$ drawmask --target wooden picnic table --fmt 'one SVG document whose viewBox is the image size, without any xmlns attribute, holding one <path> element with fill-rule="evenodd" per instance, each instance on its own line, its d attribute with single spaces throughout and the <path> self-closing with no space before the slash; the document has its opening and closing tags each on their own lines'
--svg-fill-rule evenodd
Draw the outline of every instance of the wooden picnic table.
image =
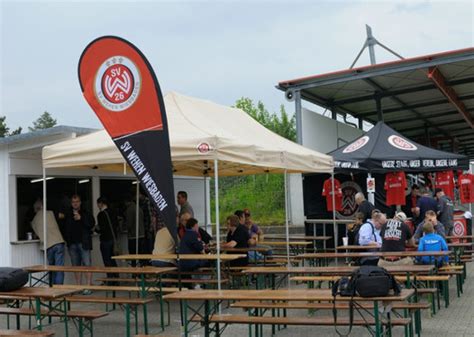
<svg viewBox="0 0 474 337">
<path fill-rule="evenodd" d="M 160 254 L 156 255 L 150 254 L 129 254 L 125 255 L 112 256 L 113 259 L 122 260 L 175 260 L 178 258 L 178 254 Z M 179 260 L 203 260 L 216 261 L 218 258 L 217 254 L 179 254 Z M 246 254 L 220 254 L 221 261 L 232 261 L 237 259 L 246 257 Z"/>
<path fill-rule="evenodd" d="M 316 236 L 296 235 L 290 235 L 288 239 L 292 241 L 302 240 L 319 241 L 326 241 L 332 239 L 332 236 Z M 286 235 L 284 234 L 265 234 L 264 237 L 265 241 L 267 239 L 286 239 Z"/>
<path fill-rule="evenodd" d="M 30 273 L 30 284 L 36 284 L 40 283 L 52 285 L 50 276 L 48 283 L 44 279 L 52 272 L 59 272 L 57 271 L 68 272 L 107 273 L 113 273 L 117 274 L 122 273 L 134 274 L 140 277 L 140 291 L 139 291 L 141 298 L 146 298 L 149 294 L 149 290 L 159 287 L 159 293 L 153 292 L 153 294 L 158 295 L 159 299 L 161 325 L 164 326 L 164 314 L 163 303 L 162 282 L 161 283 L 162 275 L 177 270 L 177 267 L 108 267 L 86 266 L 53 266 L 37 265 L 33 266 L 22 268 Z M 154 286 L 145 278 L 149 275 L 155 276 Z M 32 275 L 35 273 L 41 273 L 43 272 L 47 274 L 37 278 Z M 85 285 L 83 289 L 88 289 Z"/>
<path fill-rule="evenodd" d="M 0 292 L 0 299 L 19 301 L 29 299 L 34 301 L 34 315 L 36 319 L 36 329 L 42 332 L 42 320 L 52 312 L 58 313 L 59 312 L 64 314 L 64 320 L 66 335 L 68 337 L 68 324 L 67 313 L 68 309 L 66 301 L 66 297 L 77 292 L 77 290 L 69 290 L 55 289 L 48 287 L 21 287 L 23 288 L 7 292 Z M 49 301 L 55 301 L 54 305 Z"/>
<path fill-rule="evenodd" d="M 267 290 L 201 290 L 197 291 L 193 290 L 182 291 L 164 296 L 167 301 L 180 301 L 184 310 L 184 336 L 189 337 L 189 323 L 195 318 L 200 317 L 205 330 L 205 337 L 210 336 L 211 331 L 216 331 L 218 336 L 219 326 L 214 327 L 212 319 L 216 317 L 219 309 L 217 305 L 210 306 L 210 302 L 214 301 L 219 303 L 223 301 L 309 301 L 326 301 L 331 302 L 335 300 L 339 302 L 349 302 L 352 298 L 355 302 L 368 301 L 372 301 L 374 304 L 373 319 L 375 319 L 375 336 L 381 336 L 382 330 L 382 325 L 379 319 L 378 301 L 405 301 L 415 294 L 414 290 L 410 289 L 403 289 L 399 296 L 391 295 L 384 297 L 374 297 L 370 298 L 354 297 L 346 297 L 338 296 L 334 299 L 330 289 L 287 289 Z M 199 308 L 194 308 L 187 302 L 193 302 L 198 300 L 199 302 Z M 188 308 L 193 313 L 188 320 Z M 248 318 L 248 324 L 252 324 L 251 319 L 250 315 Z M 278 317 L 275 317 L 275 323 L 270 324 L 277 324 Z M 230 317 L 233 315 L 226 315 L 225 316 Z M 204 305 L 200 304 L 203 300 Z"/>
</svg>

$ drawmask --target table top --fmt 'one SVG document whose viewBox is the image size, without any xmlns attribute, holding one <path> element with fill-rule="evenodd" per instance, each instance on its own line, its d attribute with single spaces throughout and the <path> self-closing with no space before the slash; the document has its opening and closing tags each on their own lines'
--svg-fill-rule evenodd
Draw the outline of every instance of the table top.
<svg viewBox="0 0 474 337">
<path fill-rule="evenodd" d="M 253 300 L 264 301 L 262 300 L 275 301 L 331 301 L 334 299 L 330 289 L 282 289 L 270 290 L 266 289 L 264 290 L 186 290 L 177 292 L 164 296 L 164 299 L 169 300 Z M 354 300 L 365 301 L 373 301 L 377 300 L 386 301 L 405 301 L 414 294 L 414 289 L 403 289 L 399 296 L 391 295 L 384 297 L 370 297 L 372 298 L 353 297 Z M 350 301 L 352 297 L 345 297 L 337 296 L 336 301 Z"/>
<path fill-rule="evenodd" d="M 312 244 L 311 242 L 307 241 L 288 241 L 290 242 L 282 241 L 262 241 L 258 242 L 259 245 L 278 246 L 286 246 L 288 242 L 290 246 L 307 246 Z"/>
<path fill-rule="evenodd" d="M 450 240 L 453 239 L 474 239 L 474 235 L 462 235 L 460 236 L 446 236 L 445 238 Z"/>
<path fill-rule="evenodd" d="M 285 274 L 289 275 L 294 274 L 313 274 L 320 275 L 324 274 L 341 275 L 351 274 L 355 270 L 359 268 L 358 266 L 331 266 L 329 267 L 254 267 L 250 267 L 243 270 L 242 273 L 247 274 Z M 388 272 L 396 274 L 407 274 L 405 273 L 416 274 L 420 273 L 422 274 L 429 273 L 436 268 L 432 265 L 402 265 L 400 266 L 390 266 L 384 267 Z"/>
<path fill-rule="evenodd" d="M 5 292 L 0 292 L 0 298 L 5 299 L 30 298 L 39 298 L 43 299 L 50 300 L 61 298 L 71 295 L 77 292 L 77 290 L 56 289 L 49 287 L 24 287 L 13 291 Z"/>
<path fill-rule="evenodd" d="M 346 245 L 348 246 L 341 245 L 343 246 L 338 246 L 337 245 L 336 250 L 354 250 L 365 251 L 369 249 L 380 249 L 380 246 L 372 245 L 374 246 L 370 246 L 352 245 Z"/>
<path fill-rule="evenodd" d="M 238 253 L 257 252 L 264 252 L 262 253 L 268 252 L 272 250 L 272 248 L 268 247 L 263 247 L 255 246 L 257 247 L 239 248 L 221 248 L 221 251 L 225 251 L 227 253 Z"/>
<path fill-rule="evenodd" d="M 131 254 L 129 255 L 123 255 L 113 256 L 112 259 L 123 260 L 170 260 L 177 259 L 178 254 L 160 254 L 156 255 L 150 254 Z M 179 260 L 218 260 L 217 254 L 179 254 Z M 246 254 L 220 254 L 220 259 L 223 261 L 231 261 L 237 259 L 246 257 Z"/>
<path fill-rule="evenodd" d="M 381 257 L 401 257 L 436 256 L 447 256 L 453 253 L 450 251 L 443 251 L 429 252 L 425 251 L 421 252 L 417 251 L 390 252 L 389 252 L 374 251 L 376 252 L 338 252 L 316 253 L 307 253 L 296 256 L 296 258 L 305 259 L 331 258 L 347 258 L 368 257 L 372 257 L 376 256 Z"/>
<path fill-rule="evenodd" d="M 296 235 L 290 235 L 288 240 L 305 240 L 320 241 L 324 241 L 332 239 L 332 236 L 316 236 Z M 265 241 L 267 239 L 286 239 L 286 234 L 265 234 L 264 237 Z"/>
<path fill-rule="evenodd" d="M 43 272 L 56 272 L 60 271 L 65 272 L 79 272 L 102 273 L 118 273 L 141 274 L 163 274 L 178 269 L 174 267 L 108 267 L 86 266 L 53 266 L 36 265 L 22 268 L 30 273 Z"/>
<path fill-rule="evenodd" d="M 474 243 L 472 242 L 457 242 L 453 243 L 447 243 L 448 247 L 458 248 L 461 247 L 472 247 Z"/>
</svg>

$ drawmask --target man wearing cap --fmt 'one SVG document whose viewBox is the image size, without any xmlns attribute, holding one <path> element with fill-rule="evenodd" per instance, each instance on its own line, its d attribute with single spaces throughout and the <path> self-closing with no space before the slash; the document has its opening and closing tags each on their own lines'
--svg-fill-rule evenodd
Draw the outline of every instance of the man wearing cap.
<svg viewBox="0 0 474 337">
<path fill-rule="evenodd" d="M 447 196 L 445 194 L 443 190 L 437 187 L 434 192 L 434 196 L 438 203 L 438 213 L 437 211 L 439 222 L 443 223 L 445 230 L 447 236 L 451 235 L 453 228 L 454 218 L 453 214 L 454 210 L 454 206 L 452 200 Z"/>
<path fill-rule="evenodd" d="M 405 222 L 407 218 L 405 212 L 398 212 L 393 219 L 388 220 L 384 225 L 383 223 L 380 234 L 382 241 L 381 252 L 398 252 L 405 251 L 405 246 L 414 246 L 415 244 L 409 227 Z M 383 267 L 391 265 L 409 265 L 413 264 L 413 260 L 409 257 L 401 258 L 403 257 L 392 256 L 394 257 L 383 257 L 379 259 L 378 265 Z"/>
</svg>

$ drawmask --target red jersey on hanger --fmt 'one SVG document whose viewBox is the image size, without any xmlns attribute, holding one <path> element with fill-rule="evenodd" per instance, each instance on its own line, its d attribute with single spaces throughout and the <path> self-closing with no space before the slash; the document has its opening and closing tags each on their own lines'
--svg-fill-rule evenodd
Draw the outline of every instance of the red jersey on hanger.
<svg viewBox="0 0 474 337">
<path fill-rule="evenodd" d="M 386 191 L 386 206 L 397 205 L 406 205 L 405 190 L 407 186 L 405 175 L 401 170 L 400 172 L 391 172 L 386 174 L 385 179 L 384 188 Z"/>
<path fill-rule="evenodd" d="M 332 185 L 331 178 L 330 178 L 326 180 L 325 180 L 323 185 L 322 196 L 326 197 L 327 210 L 332 212 L 333 210 L 332 189 Z M 341 211 L 342 209 L 342 202 L 343 196 L 340 182 L 336 179 L 334 179 L 335 203 L 335 210 L 337 211 Z"/>
<path fill-rule="evenodd" d="M 454 200 L 454 176 L 452 171 L 444 171 L 442 172 L 438 172 L 436 173 L 435 186 L 437 188 L 441 188 L 445 194 L 446 195 L 452 199 L 450 200 Z"/>
<path fill-rule="evenodd" d="M 469 203 L 474 202 L 474 174 L 470 174 L 466 173 L 468 174 L 462 174 L 458 176 L 458 183 L 460 198 L 461 203 Z"/>
</svg>

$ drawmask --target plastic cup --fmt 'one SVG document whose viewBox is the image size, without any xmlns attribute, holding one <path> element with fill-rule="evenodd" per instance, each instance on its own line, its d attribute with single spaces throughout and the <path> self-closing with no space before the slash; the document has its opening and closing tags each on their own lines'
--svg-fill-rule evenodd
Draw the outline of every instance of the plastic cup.
<svg viewBox="0 0 474 337">
<path fill-rule="evenodd" d="M 348 246 L 348 237 L 343 237 L 342 240 L 344 246 Z"/>
</svg>

